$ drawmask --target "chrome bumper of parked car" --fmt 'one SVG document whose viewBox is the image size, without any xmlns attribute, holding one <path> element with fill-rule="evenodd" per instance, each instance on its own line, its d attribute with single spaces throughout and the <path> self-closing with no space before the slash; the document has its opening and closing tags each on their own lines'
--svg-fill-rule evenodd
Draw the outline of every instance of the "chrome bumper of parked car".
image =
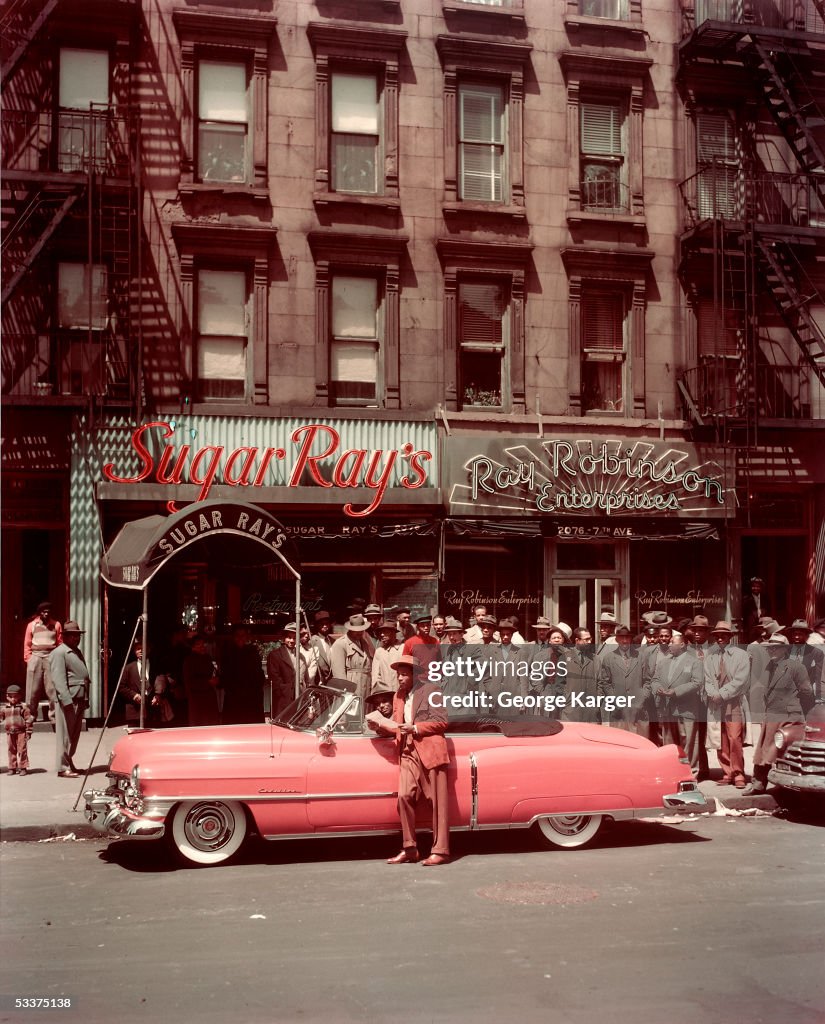
<svg viewBox="0 0 825 1024">
<path fill-rule="evenodd" d="M 675 794 L 665 795 L 663 798 L 663 803 L 666 809 L 686 811 L 691 813 L 704 811 L 708 809 L 708 804 L 706 798 L 698 788 L 686 790 Z"/>
<path fill-rule="evenodd" d="M 165 832 L 165 824 L 160 821 L 136 815 L 121 805 L 118 796 L 95 790 L 89 790 L 84 793 L 86 818 L 96 829 L 113 837 L 144 839 L 161 839 Z"/>
<path fill-rule="evenodd" d="M 825 794 L 825 775 L 804 775 L 782 770 L 778 768 L 772 768 L 768 776 L 768 782 L 780 787 L 797 792 Z"/>
</svg>

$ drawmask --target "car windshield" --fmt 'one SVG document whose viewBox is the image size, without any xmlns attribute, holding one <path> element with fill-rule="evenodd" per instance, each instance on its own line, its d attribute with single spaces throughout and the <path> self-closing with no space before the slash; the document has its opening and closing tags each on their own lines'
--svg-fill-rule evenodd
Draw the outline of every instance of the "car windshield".
<svg viewBox="0 0 825 1024">
<path fill-rule="evenodd" d="M 286 707 L 274 721 L 279 724 L 298 730 L 313 730 L 325 727 L 335 720 L 344 705 L 351 702 L 352 694 L 322 687 L 313 687 L 303 691 L 298 698 Z"/>
</svg>

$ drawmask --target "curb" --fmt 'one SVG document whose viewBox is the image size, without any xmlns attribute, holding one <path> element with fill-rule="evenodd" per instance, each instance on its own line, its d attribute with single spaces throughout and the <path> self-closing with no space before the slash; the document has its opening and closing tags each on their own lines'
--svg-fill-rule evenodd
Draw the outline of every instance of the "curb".
<svg viewBox="0 0 825 1024">
<path fill-rule="evenodd" d="M 108 837 L 84 821 L 83 824 L 45 825 L 16 826 L 3 829 L 0 833 L 0 843 L 40 842 L 49 841 L 72 841 L 68 837 L 73 836 L 75 840 L 83 840 L 100 839 L 106 842 Z"/>
</svg>

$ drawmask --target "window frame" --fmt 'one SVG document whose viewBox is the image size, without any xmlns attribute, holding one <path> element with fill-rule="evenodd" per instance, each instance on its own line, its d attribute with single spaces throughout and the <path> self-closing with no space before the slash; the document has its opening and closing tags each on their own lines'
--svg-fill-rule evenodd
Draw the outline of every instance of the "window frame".
<svg viewBox="0 0 825 1024">
<path fill-rule="evenodd" d="M 512 279 L 499 277 L 495 273 L 485 274 L 474 274 L 460 273 L 456 285 L 457 315 L 456 338 L 458 365 L 457 372 L 457 387 L 458 403 L 462 411 L 470 411 L 484 408 L 504 412 L 510 411 L 510 401 L 507 396 L 511 379 L 510 364 L 513 304 L 511 298 Z M 502 343 L 483 343 L 464 340 L 461 328 L 462 290 L 465 286 L 487 284 L 502 287 L 506 297 L 501 322 Z M 467 354 L 472 352 L 492 354 L 500 351 L 500 370 L 499 379 L 500 401 L 496 403 L 467 401 L 467 390 L 462 367 Z"/>
<path fill-rule="evenodd" d="M 487 411 L 497 414 L 526 412 L 525 383 L 525 317 L 526 279 L 533 246 L 528 242 L 489 243 L 446 237 L 437 240 L 436 245 L 443 269 L 444 281 L 444 312 L 443 316 L 445 403 L 447 410 L 479 413 Z M 459 365 L 461 342 L 459 335 L 459 298 L 461 281 L 486 281 L 507 284 L 509 299 L 509 337 L 502 370 L 502 402 L 500 406 L 464 405 L 459 390 L 461 386 Z"/>
<path fill-rule="evenodd" d="M 699 220 L 718 219 L 739 221 L 744 217 L 743 139 L 736 111 L 728 107 L 715 107 L 701 106 L 693 111 L 692 121 L 694 137 L 694 156 L 696 171 L 696 212 Z M 704 143 L 702 126 L 704 119 L 716 118 L 729 126 L 732 145 L 732 155 L 714 155 L 709 159 L 703 159 L 700 154 Z"/>
<path fill-rule="evenodd" d="M 249 16 L 175 8 L 172 14 L 180 45 L 182 96 L 180 125 L 181 135 L 181 152 L 179 190 L 184 195 L 200 191 L 245 192 L 255 199 L 269 200 L 267 137 L 269 82 L 269 50 L 271 39 L 276 34 L 277 19 L 270 16 Z M 201 59 L 230 63 L 247 63 L 248 151 L 246 157 L 246 180 L 242 182 L 200 181 L 197 172 L 198 151 L 197 132 L 199 101 L 198 66 Z"/>
<path fill-rule="evenodd" d="M 560 251 L 568 279 L 568 337 L 569 341 L 568 390 L 571 415 L 587 415 L 583 402 L 582 374 L 584 339 L 582 305 L 589 290 L 614 293 L 621 292 L 625 297 L 625 318 L 624 341 L 625 358 L 624 381 L 624 409 L 621 413 L 595 412 L 594 415 L 615 415 L 627 418 L 646 416 L 645 365 L 645 325 L 648 277 L 655 252 L 649 249 L 598 249 L 581 246 L 569 246 Z"/>
<path fill-rule="evenodd" d="M 249 384 L 245 401 L 264 406 L 268 401 L 268 350 L 269 328 L 268 300 L 270 281 L 270 259 L 276 243 L 277 230 L 273 227 L 232 227 L 191 222 L 174 222 L 172 226 L 172 236 L 179 253 L 181 282 L 181 350 L 182 397 L 196 398 L 196 276 L 198 269 L 246 269 L 248 274 L 248 306 L 250 320 L 247 337 L 247 372 Z M 234 408 L 240 403 L 238 399 L 225 399 L 226 404 Z M 210 408 L 222 401 L 217 398 L 209 398 L 208 403 Z"/>
<path fill-rule="evenodd" d="M 507 98 L 504 86 L 500 83 L 460 80 L 457 86 L 457 109 L 458 157 L 457 186 L 458 198 L 463 202 L 483 202 L 507 204 L 509 196 L 509 189 L 507 160 L 508 146 Z M 465 160 L 465 146 L 488 146 L 492 154 L 495 149 L 500 149 L 499 182 L 500 198 L 492 197 L 488 199 L 466 196 L 466 183 L 467 171 Z M 477 97 L 483 95 L 483 90 L 496 91 L 500 98 L 501 115 L 500 141 L 496 141 L 494 131 L 490 132 L 489 140 L 467 139 L 465 129 L 464 98 L 475 89 Z M 495 169 L 491 163 L 490 182 L 495 183 Z"/>
<path fill-rule="evenodd" d="M 382 408 L 384 400 L 384 368 L 385 346 L 384 338 L 386 318 L 385 301 L 386 290 L 383 276 L 379 273 L 369 272 L 368 268 L 354 268 L 337 265 L 330 268 L 329 295 L 330 308 L 329 313 L 330 334 L 329 339 L 330 364 L 329 369 L 329 389 L 331 403 L 337 408 L 353 407 L 358 408 Z M 335 281 L 342 278 L 354 278 L 376 282 L 375 329 L 375 338 L 356 338 L 343 336 L 339 337 L 334 334 L 334 303 Z M 375 393 L 374 398 L 342 397 L 335 394 L 335 385 L 341 383 L 333 378 L 333 350 L 336 346 L 348 344 L 374 344 L 376 352 L 376 372 Z"/>
<path fill-rule="evenodd" d="M 579 101 L 579 167 L 582 211 L 590 213 L 630 213 L 630 199 L 628 181 L 627 135 L 628 133 L 626 105 L 621 97 L 612 96 L 592 95 L 588 94 Z M 586 120 L 585 113 L 587 109 L 596 107 L 613 108 L 617 111 L 620 120 L 619 131 L 620 139 L 618 149 L 600 152 L 595 149 L 588 151 L 584 148 L 585 126 Z M 586 173 L 587 167 L 600 167 L 609 168 L 617 172 L 608 184 L 610 189 L 615 189 L 618 201 L 613 203 L 593 201 L 588 197 L 588 184 Z"/>
<path fill-rule="evenodd" d="M 108 124 L 112 106 L 114 79 L 115 56 L 110 47 L 89 45 L 85 46 L 68 42 L 57 47 L 57 70 L 54 95 L 56 131 L 52 142 L 56 168 L 63 173 L 87 173 L 90 167 L 97 173 L 109 171 L 108 134 Z M 107 99 L 105 103 L 95 101 L 88 107 L 69 107 L 61 104 L 61 87 L 63 64 L 63 55 L 65 51 L 87 52 L 105 54 L 107 63 Z M 62 137 L 65 130 L 74 131 L 77 120 L 84 133 L 84 144 L 80 153 L 72 148 L 63 150 Z M 90 129 L 90 138 L 85 137 L 86 126 Z"/>
<path fill-rule="evenodd" d="M 384 92 L 379 74 L 372 71 L 333 68 L 330 73 L 329 99 L 330 103 L 329 160 L 329 186 L 331 191 L 341 196 L 381 196 L 386 183 L 384 176 L 380 174 L 380 169 L 384 164 Z M 369 135 L 366 133 L 337 133 L 334 127 L 335 79 L 343 76 L 368 78 L 374 81 L 376 92 L 377 129 L 375 151 L 374 180 L 375 186 L 373 190 L 364 190 L 342 188 L 337 185 L 336 151 L 335 140 L 347 134 Z"/>
<path fill-rule="evenodd" d="M 580 355 L 581 359 L 581 406 L 583 415 L 601 415 L 612 413 L 624 415 L 628 404 L 629 382 L 628 338 L 629 332 L 629 307 L 627 289 L 619 287 L 605 287 L 602 282 L 587 281 L 582 284 L 582 319 Z M 611 409 L 588 406 L 586 401 L 585 368 L 589 365 L 608 362 L 613 364 L 620 363 L 619 380 L 619 393 L 618 407 Z M 601 299 L 619 304 L 619 314 L 617 322 L 622 342 L 621 347 L 590 345 L 587 333 L 587 316 L 584 310 L 592 309 L 591 303 Z"/>
<path fill-rule="evenodd" d="M 402 29 L 369 27 L 342 22 L 308 22 L 307 32 L 315 57 L 315 81 L 316 93 L 314 202 L 318 205 L 338 202 L 364 204 L 399 208 L 398 94 L 400 61 L 408 33 Z M 379 93 L 380 141 L 377 162 L 377 192 L 371 193 L 334 191 L 332 172 L 332 94 L 333 76 L 337 74 L 375 74 Z"/>
<path fill-rule="evenodd" d="M 308 232 L 308 240 L 315 264 L 316 315 L 315 320 L 315 405 L 337 408 L 365 408 L 396 409 L 401 408 L 399 311 L 402 261 L 405 257 L 409 239 L 406 234 L 389 235 L 370 232 L 347 232 L 331 229 L 319 229 Z M 379 282 L 382 311 L 382 336 L 379 342 L 378 378 L 375 401 L 347 400 L 340 402 L 336 399 L 331 386 L 332 300 L 332 282 L 335 275 L 376 278 Z"/>
<path fill-rule="evenodd" d="M 619 221 L 641 228 L 645 223 L 643 149 L 643 123 L 645 82 L 653 62 L 650 58 L 635 58 L 569 51 L 564 51 L 559 58 L 567 85 L 568 135 L 571 152 L 578 155 L 579 159 L 570 161 L 568 184 L 568 224 L 587 219 Z M 581 168 L 581 104 L 597 97 L 602 102 L 616 102 L 623 105 L 625 126 L 625 154 L 628 202 L 626 211 L 591 211 L 586 209 L 583 199 Z"/>
<path fill-rule="evenodd" d="M 108 328 L 110 315 L 109 302 L 109 267 L 103 263 L 95 263 L 90 265 L 84 260 L 58 259 L 56 266 L 55 289 L 57 299 L 55 308 L 56 324 L 59 331 L 71 333 L 84 332 L 94 337 L 99 335 Z M 61 316 L 60 283 L 62 268 L 69 266 L 85 269 L 91 266 L 92 276 L 90 280 L 93 282 L 95 273 L 99 273 L 101 277 L 101 287 L 98 293 L 92 286 L 92 308 L 94 310 L 95 294 L 103 305 L 104 311 L 98 322 L 64 323 Z M 87 293 L 85 307 L 89 308 L 89 297 Z M 92 319 L 96 318 L 93 312 Z"/>
<path fill-rule="evenodd" d="M 194 156 L 195 164 L 194 172 L 196 181 L 200 184 L 217 185 L 224 187 L 235 187 L 247 184 L 250 179 L 250 144 L 251 138 L 250 123 L 251 119 L 250 100 L 250 78 L 248 64 L 242 60 L 228 60 L 218 59 L 213 55 L 200 54 L 197 59 L 196 107 L 195 152 Z M 200 116 L 201 92 L 203 81 L 203 66 L 207 63 L 229 65 L 243 69 L 245 82 L 244 94 L 246 121 L 218 121 L 214 119 L 209 121 Z M 203 174 L 201 165 L 204 154 L 202 138 L 203 127 L 206 123 L 235 126 L 242 124 L 244 128 L 243 137 L 243 175 L 241 179 L 223 178 L 208 178 Z"/>
<path fill-rule="evenodd" d="M 442 62 L 444 78 L 444 214 L 450 214 L 468 210 L 509 216 L 522 220 L 526 218 L 525 200 L 523 137 L 524 78 L 532 49 L 532 44 L 444 35 L 436 37 L 436 46 Z M 507 185 L 507 195 L 499 201 L 464 200 L 461 195 L 459 137 L 460 113 L 460 90 L 464 84 L 495 85 L 500 86 L 506 111 L 505 124 L 505 141 L 502 176 Z"/>
</svg>

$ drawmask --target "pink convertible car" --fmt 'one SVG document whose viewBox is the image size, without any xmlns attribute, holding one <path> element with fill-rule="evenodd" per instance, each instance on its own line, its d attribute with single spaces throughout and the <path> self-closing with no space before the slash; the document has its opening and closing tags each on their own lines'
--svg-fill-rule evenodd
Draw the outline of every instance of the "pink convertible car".
<svg viewBox="0 0 825 1024">
<path fill-rule="evenodd" d="M 335 682 L 306 690 L 275 722 L 266 724 L 131 732 L 115 745 L 109 767 L 110 788 L 85 793 L 87 818 L 101 831 L 113 837 L 168 839 L 184 858 L 200 864 L 217 864 L 235 855 L 252 829 L 268 840 L 314 837 L 396 834 L 400 831 L 396 802 L 399 772 L 395 741 L 366 728 L 361 698 Z M 540 838 L 552 846 L 577 847 L 592 839 L 604 819 L 625 819 L 704 810 L 707 806 L 678 747 L 659 748 L 634 734 L 604 726 L 557 722 L 546 718 L 523 718 L 511 721 L 484 719 L 453 722 L 446 736 L 451 755 L 449 777 L 451 829 L 460 830 L 535 828 Z"/>
</svg>

